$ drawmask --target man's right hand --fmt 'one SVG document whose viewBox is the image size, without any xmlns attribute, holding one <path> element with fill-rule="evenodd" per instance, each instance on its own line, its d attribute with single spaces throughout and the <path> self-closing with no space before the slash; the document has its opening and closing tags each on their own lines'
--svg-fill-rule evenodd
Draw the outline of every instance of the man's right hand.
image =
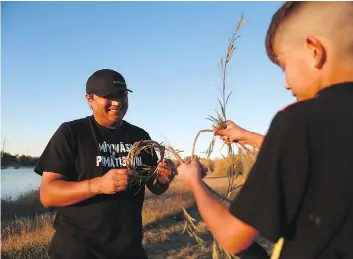
<svg viewBox="0 0 353 259">
<path fill-rule="evenodd" d="M 127 185 L 129 181 L 129 178 L 135 174 L 135 171 L 127 169 L 110 169 L 104 176 L 100 177 L 100 178 L 98 182 L 98 193 L 103 194 L 114 194 L 120 191 L 121 191 L 125 190 Z"/>
<path fill-rule="evenodd" d="M 235 141 L 236 141 L 241 144 L 246 144 L 247 140 L 246 138 L 247 134 L 247 130 L 244 129 L 240 127 L 232 121 L 227 121 L 226 124 L 226 129 L 222 129 L 216 127 L 213 132 L 215 136 L 219 136 L 223 140 L 225 144 L 230 144 Z"/>
</svg>

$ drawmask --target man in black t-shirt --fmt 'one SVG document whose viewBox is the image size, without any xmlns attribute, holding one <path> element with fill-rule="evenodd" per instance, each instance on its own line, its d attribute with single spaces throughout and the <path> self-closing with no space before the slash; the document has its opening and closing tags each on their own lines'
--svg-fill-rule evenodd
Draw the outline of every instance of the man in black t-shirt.
<svg viewBox="0 0 353 259">
<path fill-rule="evenodd" d="M 179 178 L 192 190 L 202 217 L 222 247 L 232 253 L 238 253 L 246 249 L 258 234 L 277 244 L 272 258 L 299 259 L 353 259 L 353 161 L 353 15 L 353 2 L 286 2 L 273 17 L 267 35 L 266 45 L 269 57 L 283 69 L 286 77 L 286 88 L 292 92 L 298 101 L 276 114 L 264 139 L 259 134 L 250 134 L 240 128 L 232 122 L 228 122 L 227 130 L 215 130 L 215 135 L 219 135 L 226 142 L 236 141 L 261 146 L 258 156 L 245 184 L 237 197 L 231 205 L 229 211 L 216 201 L 201 180 L 199 160 L 195 157 L 190 164 L 182 164 L 178 169 Z"/>
<path fill-rule="evenodd" d="M 86 87 L 88 105 L 94 111 L 92 116 L 63 123 L 50 140 L 39 160 L 34 171 L 42 176 L 42 180 L 40 188 L 40 199 L 45 207 L 57 207 L 57 212 L 54 222 L 55 233 L 49 248 L 49 256 L 53 259 L 73 258 L 78 259 L 147 259 L 142 243 L 142 219 L 141 215 L 146 185 L 152 193 L 159 195 L 166 191 L 174 177 L 175 168 L 170 160 L 164 160 L 159 162 L 156 154 L 149 152 L 141 152 L 135 159 L 134 163 L 139 169 L 145 165 L 156 166 L 158 174 L 153 175 L 149 172 L 143 172 L 152 176 L 149 180 L 138 185 L 130 185 L 132 176 L 136 176 L 136 172 L 127 169 L 127 155 L 134 143 L 141 140 L 150 140 L 150 136 L 146 131 L 123 120 L 128 108 L 128 91 L 125 80 L 122 75 L 115 71 L 107 69 L 96 71 L 88 80 Z"/>
</svg>

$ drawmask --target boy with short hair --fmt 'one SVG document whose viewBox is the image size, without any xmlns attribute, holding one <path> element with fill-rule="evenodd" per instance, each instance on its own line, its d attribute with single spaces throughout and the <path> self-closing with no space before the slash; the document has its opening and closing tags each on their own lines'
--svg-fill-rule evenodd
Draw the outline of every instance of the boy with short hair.
<svg viewBox="0 0 353 259">
<path fill-rule="evenodd" d="M 266 42 L 267 52 L 271 60 L 283 69 L 286 79 L 286 88 L 291 91 L 298 101 L 276 114 L 262 143 L 258 157 L 240 194 L 233 202 L 229 211 L 215 200 L 205 187 L 200 177 L 200 163 L 195 157 L 190 164 L 182 164 L 178 169 L 179 178 L 192 190 L 202 217 L 220 244 L 231 253 L 237 253 L 247 248 L 258 234 L 274 242 L 280 239 L 284 240 L 280 258 L 293 259 L 325 258 L 324 259 L 353 258 L 353 220 L 352 216 L 353 182 L 353 94 L 353 2 L 286 2 L 273 16 L 267 35 Z M 216 130 L 215 135 L 221 136 L 224 141 L 239 141 L 234 136 L 234 124 L 228 123 L 229 127 L 225 130 Z"/>
</svg>

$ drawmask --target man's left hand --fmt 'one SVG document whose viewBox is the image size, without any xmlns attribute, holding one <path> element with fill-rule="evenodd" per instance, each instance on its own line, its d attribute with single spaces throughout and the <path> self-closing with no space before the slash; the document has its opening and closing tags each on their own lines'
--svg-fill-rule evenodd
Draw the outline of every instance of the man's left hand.
<svg viewBox="0 0 353 259">
<path fill-rule="evenodd" d="M 158 163 L 157 172 L 158 177 L 157 180 L 160 184 L 168 184 L 174 180 L 176 173 L 176 167 L 174 163 L 171 159 L 162 159 L 164 160 Z"/>
</svg>

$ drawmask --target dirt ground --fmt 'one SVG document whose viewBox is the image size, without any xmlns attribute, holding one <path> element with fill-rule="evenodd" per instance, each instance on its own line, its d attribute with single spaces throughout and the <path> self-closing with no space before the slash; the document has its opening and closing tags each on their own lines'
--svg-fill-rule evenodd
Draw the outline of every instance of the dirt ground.
<svg viewBox="0 0 353 259">
<path fill-rule="evenodd" d="M 183 213 L 179 213 L 164 217 L 164 218 L 154 222 L 149 225 L 145 225 L 144 244 L 145 247 L 150 259 L 170 259 L 187 258 L 194 259 L 199 258 L 212 259 L 212 249 L 214 242 L 213 237 L 207 227 L 202 221 L 195 205 L 196 204 L 191 204 L 187 210 L 192 217 L 196 219 L 195 223 L 197 227 L 199 236 L 203 241 L 202 245 L 198 244 L 194 238 L 190 237 L 187 233 L 183 233 L 184 222 Z M 206 183 L 220 194 L 225 194 L 228 186 L 228 178 L 210 178 L 205 180 Z M 173 197 L 180 200 L 180 195 L 181 185 L 176 181 L 168 192 L 157 198 L 160 199 L 169 199 Z M 146 203 L 152 203 L 155 198 L 150 192 L 146 192 Z M 265 240 L 261 240 L 261 245 L 270 251 L 272 244 Z M 184 199 L 188 200 L 192 199 L 192 195 L 184 190 Z M 218 253 L 218 259 L 227 258 L 224 254 Z M 159 237 L 155 238 L 157 234 Z"/>
<path fill-rule="evenodd" d="M 144 245 L 150 259 L 162 259 L 166 258 L 170 259 L 187 258 L 212 258 L 212 253 L 213 237 L 208 230 L 205 224 L 201 220 L 200 216 L 195 206 L 191 205 L 187 210 L 190 215 L 196 219 L 199 237 L 204 241 L 203 246 L 197 243 L 194 238 L 190 237 L 187 233 L 183 233 L 184 223 L 184 218 L 183 213 L 179 213 L 163 218 L 157 222 L 153 222 L 150 226 L 145 226 Z M 220 193 L 225 193 L 228 183 L 227 178 L 215 178 L 213 179 L 205 179 L 205 182 Z M 180 193 L 182 189 L 181 184 L 176 180 L 168 191 L 157 199 L 170 199 L 172 196 L 181 201 Z M 146 202 L 148 203 L 158 198 L 148 191 L 146 193 Z M 184 200 L 190 201 L 192 195 L 183 189 L 183 193 Z M 156 239 L 156 235 L 160 236 L 159 240 Z"/>
</svg>

